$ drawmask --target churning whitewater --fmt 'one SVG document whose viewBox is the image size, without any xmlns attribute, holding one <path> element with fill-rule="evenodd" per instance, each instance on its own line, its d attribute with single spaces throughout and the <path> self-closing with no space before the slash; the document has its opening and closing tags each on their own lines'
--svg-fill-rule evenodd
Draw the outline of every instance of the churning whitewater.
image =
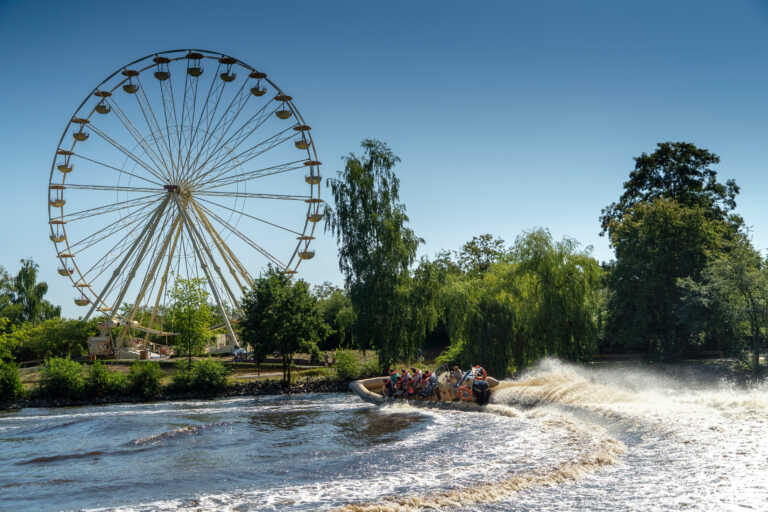
<svg viewBox="0 0 768 512">
<path fill-rule="evenodd" d="M 510 510 L 760 510 L 768 500 L 768 401 L 765 387 L 744 389 L 722 382 L 708 384 L 629 368 L 594 369 L 545 360 L 516 380 L 501 382 L 487 408 L 395 405 L 377 408 L 348 394 L 329 394 L 23 411 L 0 415 L 0 494 L 9 509 L 66 510 L 83 508 L 93 510 L 410 510 L 431 509 L 505 511 Z"/>
</svg>

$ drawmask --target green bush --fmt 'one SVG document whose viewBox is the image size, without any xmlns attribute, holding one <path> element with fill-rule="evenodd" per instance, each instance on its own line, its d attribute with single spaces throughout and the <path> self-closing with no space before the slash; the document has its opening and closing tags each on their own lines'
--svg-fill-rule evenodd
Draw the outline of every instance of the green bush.
<svg viewBox="0 0 768 512">
<path fill-rule="evenodd" d="M 221 363 L 214 360 L 209 357 L 206 359 L 195 361 L 192 366 L 189 377 L 189 385 L 192 390 L 203 393 L 215 393 L 226 388 L 227 382 L 228 369 Z"/>
<path fill-rule="evenodd" d="M 121 393 L 125 391 L 127 386 L 127 377 L 123 374 L 119 372 L 113 372 L 109 370 L 107 366 L 98 361 L 91 365 L 86 385 L 86 388 L 89 393 L 94 395 L 115 394 Z"/>
<path fill-rule="evenodd" d="M 337 374 L 341 379 L 350 380 L 358 378 L 360 373 L 360 367 L 356 356 L 352 351 L 344 350 L 337 350 L 335 356 L 335 362 L 334 366 L 336 369 Z"/>
<path fill-rule="evenodd" d="M 365 362 L 362 366 L 360 373 L 360 377 L 375 377 L 381 375 L 381 371 L 377 360 L 372 359 Z"/>
<path fill-rule="evenodd" d="M 40 389 L 43 396 L 51 398 L 57 398 L 76 399 L 81 397 L 85 388 L 85 381 L 82 374 L 82 367 L 79 363 L 68 358 L 53 358 L 47 359 L 41 370 Z"/>
<path fill-rule="evenodd" d="M 161 380 L 163 373 L 158 362 L 140 361 L 135 361 L 131 366 L 128 379 L 131 393 L 147 398 L 155 397 L 160 394 L 161 388 Z"/>
<path fill-rule="evenodd" d="M 179 360 L 176 364 L 176 371 L 172 378 L 172 382 L 170 385 L 170 389 L 175 392 L 185 392 L 190 390 L 191 384 L 191 372 L 188 368 L 188 364 L 186 360 Z"/>
<path fill-rule="evenodd" d="M 23 390 L 18 368 L 13 362 L 5 362 L 0 359 L 0 402 L 8 402 L 13 400 L 21 395 Z"/>
</svg>

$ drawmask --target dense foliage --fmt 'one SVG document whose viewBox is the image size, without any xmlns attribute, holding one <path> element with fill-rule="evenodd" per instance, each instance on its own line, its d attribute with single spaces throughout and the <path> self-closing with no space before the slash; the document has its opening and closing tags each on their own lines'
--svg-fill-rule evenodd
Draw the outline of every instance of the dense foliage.
<svg viewBox="0 0 768 512">
<path fill-rule="evenodd" d="M 127 387 L 127 378 L 124 373 L 110 371 L 108 366 L 96 360 L 90 367 L 86 381 L 86 389 L 89 395 L 96 396 L 119 394 L 125 391 Z"/>
<path fill-rule="evenodd" d="M 262 276 L 255 280 L 253 287 L 242 301 L 244 315 L 240 322 L 240 331 L 243 342 L 263 353 L 277 352 L 282 359 L 283 378 L 284 382 L 290 382 L 292 364 L 295 353 L 301 350 L 311 352 L 316 341 L 325 335 L 326 328 L 317 306 L 317 299 L 310 293 L 308 284 L 304 280 L 291 281 L 290 277 L 270 266 Z"/>
<path fill-rule="evenodd" d="M 407 225 L 408 219 L 404 205 L 399 202 L 399 180 L 393 170 L 399 159 L 384 142 L 367 139 L 362 142 L 363 155 L 350 154 L 346 157 L 344 170 L 328 181 L 335 205 L 326 209 L 326 229 L 335 234 L 339 247 L 339 264 L 354 311 L 353 337 L 362 349 L 372 348 L 377 349 L 384 371 L 396 360 L 400 352 L 399 341 L 404 334 L 409 335 L 410 322 L 402 322 L 400 317 L 404 282 L 408 277 L 409 268 L 414 261 L 420 240 Z"/>
<path fill-rule="evenodd" d="M 165 317 L 165 329 L 178 334 L 171 339 L 179 354 L 201 354 L 206 343 L 211 334 L 210 328 L 214 319 L 208 301 L 208 293 L 205 289 L 205 281 L 199 278 L 186 279 L 178 278 L 175 282 L 170 294 L 172 302 Z"/>
<path fill-rule="evenodd" d="M 8 362 L 0 360 L 0 403 L 12 401 L 21 395 L 23 390 L 18 368 L 13 362 Z"/>
<path fill-rule="evenodd" d="M 161 380 L 163 376 L 162 370 L 157 362 L 143 361 L 134 361 L 131 366 L 128 377 L 129 389 L 133 394 L 147 398 L 152 398 L 158 396 L 162 390 Z"/>
<path fill-rule="evenodd" d="M 81 364 L 68 358 L 62 358 L 54 357 L 45 361 L 40 373 L 40 392 L 45 396 L 51 398 L 74 399 L 82 397 L 85 387 L 85 380 L 82 373 L 82 368 Z"/>
</svg>

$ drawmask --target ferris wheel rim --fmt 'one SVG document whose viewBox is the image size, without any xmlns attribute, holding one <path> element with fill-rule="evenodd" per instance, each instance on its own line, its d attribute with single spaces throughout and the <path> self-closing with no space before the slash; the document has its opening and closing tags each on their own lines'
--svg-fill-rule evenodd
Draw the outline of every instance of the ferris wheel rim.
<svg viewBox="0 0 768 512">
<path fill-rule="evenodd" d="M 154 59 L 153 63 L 143 67 L 134 76 L 139 76 L 156 65 L 159 57 L 170 54 L 181 54 L 173 58 L 168 58 L 167 63 L 178 61 L 184 59 L 193 52 L 201 53 L 203 59 L 231 59 L 230 65 L 238 65 L 257 74 L 256 68 L 239 59 L 218 51 L 190 48 L 154 52 L 132 61 L 116 69 L 88 93 L 69 118 L 57 144 L 50 167 L 47 195 L 50 238 L 54 245 L 62 269 L 83 298 L 87 297 L 93 300 L 93 309 L 99 306 L 101 299 L 86 279 L 88 272 L 83 273 L 78 265 L 76 255 L 73 251 L 67 231 L 64 210 L 65 201 L 56 207 L 51 199 L 51 190 L 58 186 L 62 192 L 68 187 L 77 187 L 75 183 L 68 183 L 68 174 L 63 172 L 60 182 L 53 179 L 56 174 L 58 158 L 63 152 L 69 152 L 67 160 L 74 156 L 86 158 L 75 152 L 79 140 L 73 141 L 67 150 L 64 140 L 73 123 L 84 125 L 89 123 L 96 110 L 95 105 L 85 116 L 80 114 L 88 102 L 101 91 L 112 93 L 131 78 L 127 76 L 115 84 L 111 89 L 102 87 L 120 73 L 148 59 Z M 310 221 L 313 215 L 317 216 L 319 209 L 309 202 L 300 235 L 288 261 L 281 270 L 294 275 L 304 258 L 300 257 L 302 246 L 305 253 L 309 253 L 309 243 L 314 237 L 317 221 Z M 319 166 L 315 142 L 303 116 L 291 98 L 271 79 L 264 73 L 259 80 L 264 80 L 281 96 L 288 97 L 284 103 L 290 110 L 296 121 L 293 128 L 306 127 L 307 131 L 302 134 L 307 144 L 306 150 L 310 161 Z M 318 203 L 320 189 L 319 182 L 306 182 L 310 184 L 309 199 L 315 199 L 313 196 L 316 189 Z M 164 189 L 160 189 L 146 197 L 154 197 L 149 203 L 163 202 Z M 321 175 L 317 169 L 317 176 L 313 176 L 314 166 L 310 170 L 310 176 L 319 180 Z M 148 181 L 146 177 L 135 176 L 124 169 L 120 172 Z M 163 178 L 156 176 L 161 182 L 154 184 L 163 186 Z M 111 315 L 119 316 L 118 311 L 111 311 Z M 60 215 L 54 215 L 54 210 L 58 210 Z M 63 240 L 55 240 L 63 235 Z M 178 126 L 179 131 L 185 127 Z M 63 244 L 62 251 L 59 244 Z"/>
</svg>

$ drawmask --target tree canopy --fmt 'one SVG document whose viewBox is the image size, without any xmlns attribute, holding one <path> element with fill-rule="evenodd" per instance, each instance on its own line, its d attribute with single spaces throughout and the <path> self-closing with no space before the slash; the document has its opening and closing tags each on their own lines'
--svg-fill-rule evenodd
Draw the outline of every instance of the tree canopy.
<svg viewBox="0 0 768 512">
<path fill-rule="evenodd" d="M 611 231 L 613 225 L 618 222 L 638 204 L 652 202 L 657 199 L 666 199 L 674 201 L 682 206 L 702 208 L 708 218 L 730 222 L 739 227 L 742 223 L 741 218 L 731 212 L 737 207 L 735 199 L 740 190 L 732 178 L 721 184 L 717 179 L 717 172 L 710 167 L 719 164 L 720 158 L 715 154 L 687 142 L 658 142 L 656 151 L 650 154 L 643 153 L 635 159 L 635 168 L 630 173 L 628 181 L 624 183 L 624 191 L 619 200 L 603 209 L 600 219 L 603 234 Z"/>
<path fill-rule="evenodd" d="M 252 288 L 243 299 L 242 306 L 244 315 L 240 322 L 241 338 L 256 351 L 264 353 L 278 352 L 282 360 L 284 382 L 290 382 L 292 361 L 296 352 L 309 349 L 316 339 L 323 336 L 326 328 L 317 306 L 317 299 L 310 293 L 308 284 L 304 280 L 291 281 L 290 277 L 270 266 L 262 276 L 255 280 Z"/>
<path fill-rule="evenodd" d="M 404 205 L 399 202 L 399 180 L 393 169 L 399 160 L 384 142 L 368 139 L 362 141 L 363 155 L 350 154 L 346 157 L 344 170 L 338 172 L 336 177 L 328 180 L 335 206 L 326 208 L 326 229 L 336 236 L 339 254 L 339 264 L 355 313 L 354 337 L 362 349 L 373 347 L 378 351 L 380 361 L 386 369 L 397 359 L 401 351 L 400 345 L 403 325 L 397 316 L 399 291 L 415 258 L 418 245 L 421 241 L 407 225 L 408 219 Z"/>
</svg>

